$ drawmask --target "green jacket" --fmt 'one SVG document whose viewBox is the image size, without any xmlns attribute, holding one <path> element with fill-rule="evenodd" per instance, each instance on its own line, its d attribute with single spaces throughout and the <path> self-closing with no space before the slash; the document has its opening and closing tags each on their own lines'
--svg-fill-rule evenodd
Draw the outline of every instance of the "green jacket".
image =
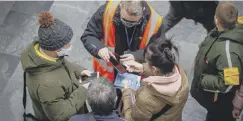
<svg viewBox="0 0 243 121">
<path fill-rule="evenodd" d="M 24 50 L 21 54 L 21 61 L 23 69 L 27 72 L 26 80 L 29 93 L 32 100 L 32 103 L 35 114 L 36 117 L 44 121 L 66 121 L 72 116 L 79 112 L 84 114 L 84 105 L 86 98 L 86 89 L 78 84 L 77 80 L 81 71 L 85 69 L 69 62 L 63 57 L 61 57 L 55 62 L 48 61 L 37 55 L 36 49 L 33 47 L 39 42 L 34 42 L 24 49 Z"/>
<path fill-rule="evenodd" d="M 202 43 L 200 44 L 198 53 L 197 54 L 195 61 L 194 73 L 194 77 L 192 83 L 191 92 L 193 97 L 198 95 L 192 92 L 199 91 L 201 87 L 204 91 L 227 93 L 235 86 L 225 85 L 224 70 L 228 68 L 237 67 L 239 74 L 240 81 L 242 78 L 243 46 L 243 25 L 237 25 L 237 26 L 229 30 L 222 32 L 218 32 L 217 29 L 212 30 Z"/>
</svg>

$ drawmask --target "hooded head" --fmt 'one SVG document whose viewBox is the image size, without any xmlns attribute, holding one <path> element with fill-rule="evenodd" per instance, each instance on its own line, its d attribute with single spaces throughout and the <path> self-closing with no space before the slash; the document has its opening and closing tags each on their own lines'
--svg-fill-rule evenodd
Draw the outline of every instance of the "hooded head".
<svg viewBox="0 0 243 121">
<path fill-rule="evenodd" d="M 43 49 L 46 54 L 50 56 L 63 56 L 67 55 L 71 48 L 71 44 L 70 42 L 72 38 L 73 34 L 73 32 L 70 26 L 58 19 L 54 19 L 54 18 L 50 12 L 41 12 L 38 17 L 38 21 L 40 25 L 38 32 L 38 39 L 40 48 Z"/>
</svg>

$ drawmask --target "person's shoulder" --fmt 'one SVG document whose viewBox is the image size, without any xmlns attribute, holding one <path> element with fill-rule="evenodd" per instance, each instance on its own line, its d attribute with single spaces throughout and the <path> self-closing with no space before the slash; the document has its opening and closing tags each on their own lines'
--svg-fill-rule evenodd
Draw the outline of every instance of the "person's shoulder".
<svg viewBox="0 0 243 121">
<path fill-rule="evenodd" d="M 87 114 L 82 114 L 78 115 L 75 115 L 71 117 L 68 121 L 87 121 L 88 119 L 88 118 Z"/>
<path fill-rule="evenodd" d="M 107 4 L 107 2 L 103 4 L 98 8 L 97 13 L 98 14 L 102 14 L 102 16 L 105 11 Z"/>
</svg>

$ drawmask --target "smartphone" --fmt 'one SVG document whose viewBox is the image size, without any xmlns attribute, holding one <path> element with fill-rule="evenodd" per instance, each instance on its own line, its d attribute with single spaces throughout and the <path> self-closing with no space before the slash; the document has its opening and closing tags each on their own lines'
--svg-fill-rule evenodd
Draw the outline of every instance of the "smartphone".
<svg viewBox="0 0 243 121">
<path fill-rule="evenodd" d="M 99 77 L 97 72 L 93 72 L 95 73 L 91 73 L 91 76 L 86 76 L 86 75 L 81 77 L 82 79 L 82 81 L 90 81 L 88 80 L 93 79 Z"/>
<path fill-rule="evenodd" d="M 122 74 L 126 72 L 127 72 L 126 67 L 127 66 L 122 65 L 118 60 L 111 56 L 109 60 L 110 60 L 111 63 L 118 72 Z"/>
</svg>

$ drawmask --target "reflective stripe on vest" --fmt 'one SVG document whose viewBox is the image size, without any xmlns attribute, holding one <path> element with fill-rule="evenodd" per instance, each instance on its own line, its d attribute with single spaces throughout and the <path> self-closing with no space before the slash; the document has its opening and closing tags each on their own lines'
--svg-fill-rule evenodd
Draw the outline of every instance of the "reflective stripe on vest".
<svg viewBox="0 0 243 121">
<path fill-rule="evenodd" d="M 162 23 L 162 18 L 159 14 L 155 12 L 153 8 L 149 5 L 150 11 L 151 11 L 151 15 L 147 25 L 145 29 L 141 43 L 139 48 L 141 49 L 146 47 L 146 46 L 149 42 L 152 36 L 158 32 L 158 30 L 160 27 Z"/>
<path fill-rule="evenodd" d="M 113 68 L 106 67 L 107 68 L 103 67 L 104 65 L 101 65 L 103 63 L 99 61 L 103 61 L 101 59 L 97 59 L 93 58 L 93 66 L 94 70 L 99 72 L 101 76 L 107 79 L 108 81 L 113 82 L 114 78 L 114 75 Z M 105 63 L 105 67 L 107 65 Z"/>
<path fill-rule="evenodd" d="M 111 63 L 106 63 L 104 60 L 95 58 L 94 56 L 93 59 L 93 66 L 94 70 L 99 72 L 101 76 L 107 79 L 108 81 L 113 82 L 114 80 L 114 69 Z M 115 48 L 113 47 L 108 47 L 109 51 L 114 52 Z"/>
<path fill-rule="evenodd" d="M 110 41 L 108 40 L 116 41 L 112 39 L 110 37 L 109 39 L 111 31 L 115 30 L 114 29 L 114 26 L 112 22 L 113 18 L 114 15 L 118 5 L 119 5 L 120 1 L 118 0 L 114 1 L 109 1 L 107 4 L 105 12 L 103 18 L 104 37 L 105 45 L 110 46 L 116 47 L 115 46 L 114 44 L 112 45 L 108 43 Z M 115 39 L 115 35 L 113 35 L 114 37 Z"/>
</svg>

